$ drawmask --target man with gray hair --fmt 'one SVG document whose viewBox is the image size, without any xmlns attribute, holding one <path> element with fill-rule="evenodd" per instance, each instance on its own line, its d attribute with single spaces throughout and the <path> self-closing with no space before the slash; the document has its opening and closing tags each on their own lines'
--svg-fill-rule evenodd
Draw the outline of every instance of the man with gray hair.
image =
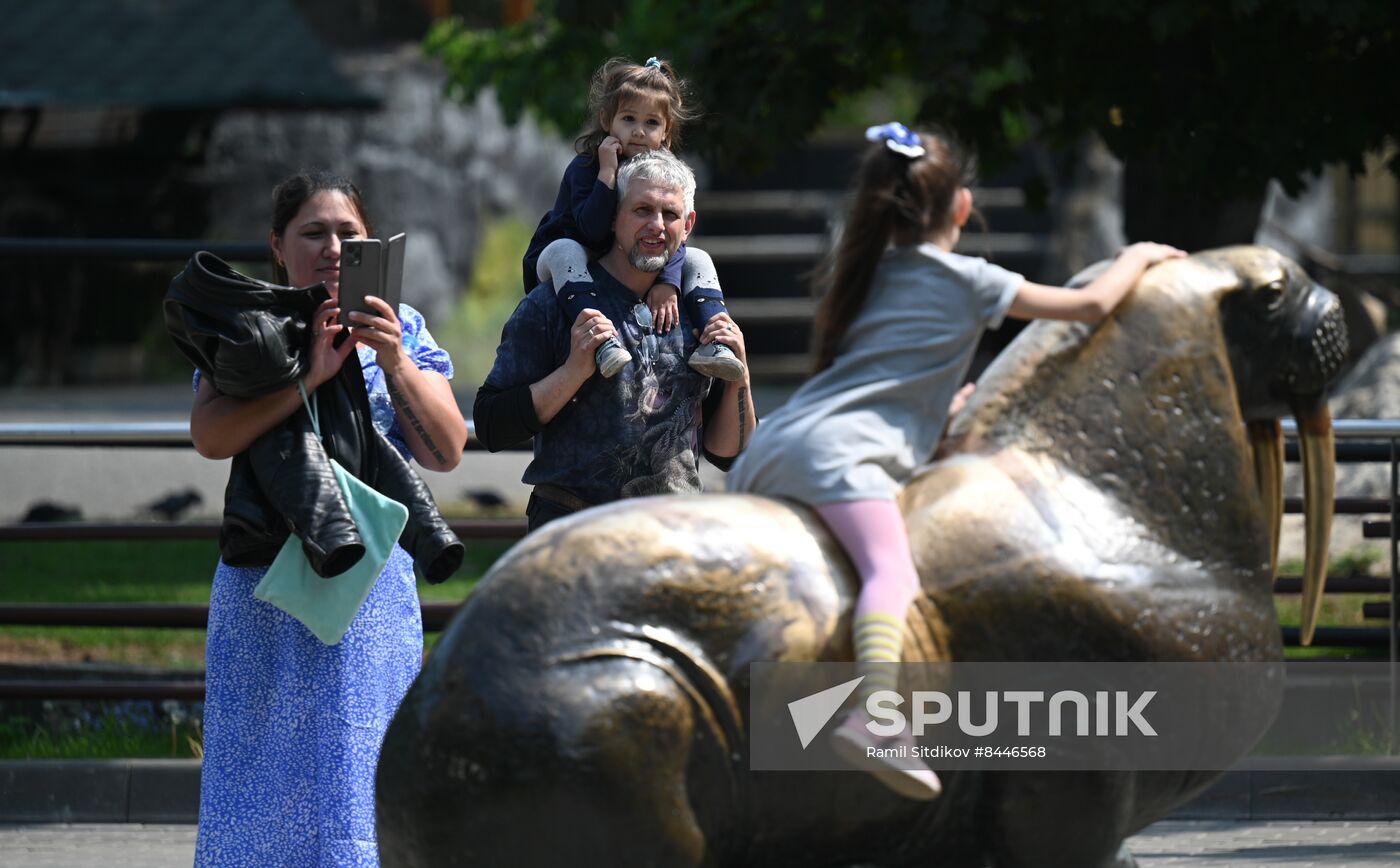
<svg viewBox="0 0 1400 868">
<path fill-rule="evenodd" d="M 694 227 L 694 177 L 688 166 L 667 151 L 656 150 L 627 159 L 617 178 L 619 201 L 609 250 L 587 266 L 596 304 L 570 320 L 550 283 L 542 283 L 528 294 L 505 325 L 494 365 L 477 395 L 473 413 L 477 438 L 493 452 L 535 436 L 534 456 L 522 479 L 535 487 L 526 510 L 530 530 L 580 509 L 624 497 L 700 491 L 699 456 L 725 470 L 743 448 L 756 423 L 747 374 L 718 388 L 685 363 L 696 346 L 721 342 L 746 364 L 744 337 L 727 312 L 715 315 L 697 334 L 682 310 L 680 326 L 663 335 L 655 333 L 644 295 Z M 614 336 L 632 354 L 632 362 L 613 378 L 598 377 L 595 350 Z"/>
<path fill-rule="evenodd" d="M 639 154 L 624 162 L 615 179 L 617 189 L 599 179 L 588 179 L 586 200 L 570 204 L 567 215 L 559 213 L 567 190 L 572 198 L 581 192 L 572 184 L 561 185 L 560 199 L 540 223 L 523 263 L 527 275 L 526 294 L 541 281 L 551 281 L 571 319 L 591 305 L 596 293 L 589 273 L 587 243 L 596 245 L 595 254 L 611 245 L 611 223 L 623 188 L 635 178 L 683 188 L 687 210 L 693 210 L 694 177 L 688 166 L 664 149 Z M 703 329 L 717 314 L 728 313 L 713 262 L 705 251 L 682 244 L 660 268 L 646 301 L 655 318 L 658 332 L 664 334 L 677 324 L 677 292 L 694 327 Z M 747 375 L 746 366 L 720 341 L 701 345 L 689 359 L 689 365 L 705 376 L 738 381 Z M 603 377 L 612 377 L 634 359 L 617 338 L 604 341 L 595 352 L 596 366 Z M 583 227 L 585 220 L 595 235 L 589 236 Z M 564 227 L 574 225 L 572 233 Z"/>
</svg>

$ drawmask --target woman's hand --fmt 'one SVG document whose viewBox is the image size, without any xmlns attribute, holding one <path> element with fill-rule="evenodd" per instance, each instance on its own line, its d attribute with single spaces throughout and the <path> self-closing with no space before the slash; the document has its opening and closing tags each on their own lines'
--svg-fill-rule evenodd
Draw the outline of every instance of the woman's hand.
<svg viewBox="0 0 1400 868">
<path fill-rule="evenodd" d="M 305 377 L 308 390 L 313 390 L 336 375 L 344 361 L 354 347 L 354 341 L 345 340 L 338 348 L 334 346 L 335 337 L 345 328 L 339 321 L 340 308 L 336 299 L 328 299 L 319 306 L 312 318 L 312 339 L 309 349 L 309 366 Z"/>
<path fill-rule="evenodd" d="M 414 365 L 402 344 L 402 325 L 395 311 L 383 300 L 374 296 L 365 296 L 365 302 L 376 312 L 372 314 L 353 310 L 349 315 L 352 325 L 350 333 L 355 342 L 375 350 L 377 363 L 387 376 L 394 376 L 405 366 Z"/>
<path fill-rule="evenodd" d="M 272 393 L 253 398 L 239 398 L 221 394 L 207 378 L 202 377 L 191 414 L 190 430 L 193 443 L 200 455 L 217 460 L 226 459 L 246 450 L 259 437 L 299 410 L 303 404 L 299 392 L 294 384 Z M 337 321 L 340 310 L 336 301 L 332 299 L 322 303 L 311 317 L 312 336 L 307 348 L 308 362 L 304 375 L 307 391 L 312 391 L 335 376 L 356 344 L 351 340 L 344 340 L 339 347 L 334 346 L 335 339 L 345 328 Z"/>
<path fill-rule="evenodd" d="M 745 344 L 743 334 L 728 313 L 723 312 L 714 316 L 699 335 L 699 341 L 702 345 L 717 341 L 729 347 L 740 361 L 747 364 Z"/>
</svg>

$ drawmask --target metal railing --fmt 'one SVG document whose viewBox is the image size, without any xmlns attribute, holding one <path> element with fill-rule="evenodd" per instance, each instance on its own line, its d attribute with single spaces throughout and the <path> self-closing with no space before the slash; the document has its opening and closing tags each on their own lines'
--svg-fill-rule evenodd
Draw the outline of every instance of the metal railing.
<svg viewBox="0 0 1400 868">
<path fill-rule="evenodd" d="M 1372 462 L 1385 461 L 1389 467 L 1389 483 L 1387 496 L 1383 498 L 1354 498 L 1338 501 L 1339 512 L 1343 506 L 1356 507 L 1353 514 L 1386 514 L 1385 522 L 1367 522 L 1362 529 L 1368 538 L 1382 537 L 1388 540 L 1387 555 L 1389 570 L 1388 588 L 1390 597 L 1386 632 L 1391 663 L 1400 662 L 1400 554 L 1396 544 L 1400 537 L 1400 420 L 1372 420 L 1340 419 L 1333 422 L 1337 461 Z M 1291 457 L 1296 455 L 1297 425 L 1291 420 L 1285 420 L 1282 427 L 1285 436 L 1291 440 L 1287 452 Z M 1332 644 L 1325 640 L 1332 637 L 1319 631 L 1314 642 L 1318 644 Z M 1368 628 L 1349 628 L 1359 640 L 1364 635 L 1356 632 Z M 1394 705 L 1396 697 L 1392 691 L 1392 722 L 1396 719 Z M 1368 584 L 1368 591 L 1376 586 Z"/>
<path fill-rule="evenodd" d="M 1389 651 L 1389 665 L 1388 752 L 1394 754 L 1400 746 L 1400 684 L 1400 547 L 1396 546 L 1400 538 L 1400 420 L 1334 420 L 1333 427 L 1340 457 L 1344 447 L 1363 445 L 1356 441 L 1371 441 L 1383 448 L 1389 468 L 1389 484 L 1385 503 L 1388 507 L 1386 521 L 1365 524 L 1363 531 L 1368 538 L 1385 538 L 1387 542 L 1387 557 L 1389 564 L 1389 605 L 1386 613 Z M 1284 426 L 1285 434 L 1296 440 L 1297 434 L 1296 425 L 1289 420 Z M 1379 451 L 1370 449 L 1368 460 L 1375 461 Z M 1313 641 L 1325 640 L 1319 629 Z"/>
<path fill-rule="evenodd" d="M 0 423 L 0 446 L 103 448 L 175 448 L 192 446 L 189 423 L 185 421 L 149 421 L 145 422 L 18 422 Z M 486 451 L 477 438 L 473 422 L 468 419 L 466 451 Z M 505 451 L 528 451 L 532 448 L 527 441 Z"/>
<path fill-rule="evenodd" d="M 270 250 L 266 241 L 225 241 L 194 239 L 55 238 L 30 238 L 0 237 L 0 257 L 19 257 L 28 258 L 51 257 L 141 261 L 177 261 L 190 258 L 196 251 L 208 251 L 225 260 L 244 262 L 270 262 Z"/>
<path fill-rule="evenodd" d="M 160 628 L 205 629 L 208 617 L 208 604 L 111 604 L 89 605 L 0 603 L 0 626 Z M 152 422 L 0 423 L 0 446 L 84 448 L 191 448 L 188 421 Z M 0 679 L 0 700 L 36 699 L 93 700 L 116 699 L 203 699 L 204 685 L 202 677 L 193 676 L 164 679 L 95 680 Z M 0 540 L 69 542 L 107 540 L 216 540 L 219 529 L 218 521 L 170 522 L 133 522 L 0 523 Z M 447 524 L 464 540 L 515 540 L 524 536 L 527 524 L 523 518 L 450 519 Z M 458 603 L 423 603 L 422 614 L 425 630 L 442 630 Z M 468 451 L 484 451 L 469 420 Z M 528 451 L 528 443 L 515 448 Z"/>
<path fill-rule="evenodd" d="M 1324 627 L 1316 630 L 1315 645 L 1388 647 L 1392 666 L 1400 659 L 1400 545 L 1400 420 L 1335 420 L 1337 460 L 1343 462 L 1388 462 L 1391 484 L 1386 497 L 1339 497 L 1335 503 L 1337 514 L 1386 515 L 1388 520 L 1366 522 L 1367 537 L 1388 539 L 1389 579 L 1343 577 L 1329 581 L 1328 589 L 1335 593 L 1390 593 L 1386 628 Z M 208 605 L 110 604 L 104 605 L 0 604 L 0 625 L 202 628 L 207 623 Z M 183 422 L 160 423 L 0 423 L 0 445 L 84 447 L 177 447 L 190 445 L 188 425 Z M 219 528 L 216 522 L 168 523 L 110 523 L 0 524 L 0 540 L 66 541 L 129 539 L 215 539 Z M 140 698 L 150 695 L 189 697 L 202 690 L 202 681 L 71 682 L 0 680 L 0 698 L 107 698 L 117 695 Z M 525 533 L 522 519 L 460 519 L 449 522 L 457 534 L 468 539 L 517 539 Z M 427 603 L 422 605 L 425 630 L 442 629 L 457 604 Z M 1296 577 L 1282 577 L 1275 583 L 1275 593 L 1297 593 L 1301 583 Z M 1288 452 L 1296 454 L 1296 426 L 1285 421 L 1284 432 L 1290 440 Z M 1301 498 L 1288 498 L 1284 506 L 1287 512 L 1301 512 Z M 1286 643 L 1297 644 L 1297 628 L 1284 628 Z M 1397 698 L 1392 690 L 1392 717 L 1395 721 Z M 1370 613 L 1381 614 L 1379 606 L 1371 605 Z"/>
<path fill-rule="evenodd" d="M 0 524 L 0 541 L 61 541 L 66 542 L 132 540 L 214 540 L 218 538 L 219 523 L 211 521 L 197 522 L 148 522 L 90 522 L 16 523 Z M 449 519 L 447 523 L 460 538 L 475 540 L 515 540 L 525 535 L 526 521 L 519 518 L 473 518 L 469 519 Z"/>
</svg>

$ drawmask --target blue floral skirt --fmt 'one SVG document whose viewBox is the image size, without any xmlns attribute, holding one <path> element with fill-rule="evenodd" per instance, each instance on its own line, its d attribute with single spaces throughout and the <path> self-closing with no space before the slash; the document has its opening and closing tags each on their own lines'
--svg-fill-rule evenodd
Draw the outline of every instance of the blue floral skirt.
<svg viewBox="0 0 1400 868">
<path fill-rule="evenodd" d="M 325 646 L 299 622 L 251 594 L 266 568 L 238 568 L 219 563 L 213 582 L 208 630 L 204 745 L 196 865 L 223 868 L 231 866 L 378 866 L 374 810 L 374 779 L 380 747 L 387 726 L 421 666 L 424 634 L 411 558 L 397 545 L 362 609 L 339 645 Z"/>
</svg>

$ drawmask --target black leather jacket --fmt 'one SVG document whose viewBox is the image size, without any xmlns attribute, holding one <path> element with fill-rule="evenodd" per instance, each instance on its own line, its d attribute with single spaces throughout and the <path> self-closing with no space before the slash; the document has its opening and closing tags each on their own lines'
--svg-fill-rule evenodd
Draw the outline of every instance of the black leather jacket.
<svg viewBox="0 0 1400 868">
<path fill-rule="evenodd" d="M 311 566 L 323 577 L 343 573 L 362 557 L 365 549 L 327 459 L 332 457 L 351 474 L 409 508 L 408 520 L 399 540 L 428 582 L 442 582 L 459 568 L 465 549 L 441 516 L 425 483 L 373 424 L 363 374 L 357 354 L 351 353 L 334 377 L 315 390 L 322 437 L 318 438 L 304 409 L 256 439 L 248 449 L 233 458 L 220 533 L 220 548 L 224 562 L 236 566 L 269 565 L 291 532 L 297 534 Z M 308 370 L 312 313 L 330 295 L 322 283 L 299 289 L 277 286 L 242 275 L 215 256 L 201 250 L 173 280 L 162 305 L 167 329 L 177 347 L 222 394 L 252 398 L 293 385 Z"/>
</svg>

